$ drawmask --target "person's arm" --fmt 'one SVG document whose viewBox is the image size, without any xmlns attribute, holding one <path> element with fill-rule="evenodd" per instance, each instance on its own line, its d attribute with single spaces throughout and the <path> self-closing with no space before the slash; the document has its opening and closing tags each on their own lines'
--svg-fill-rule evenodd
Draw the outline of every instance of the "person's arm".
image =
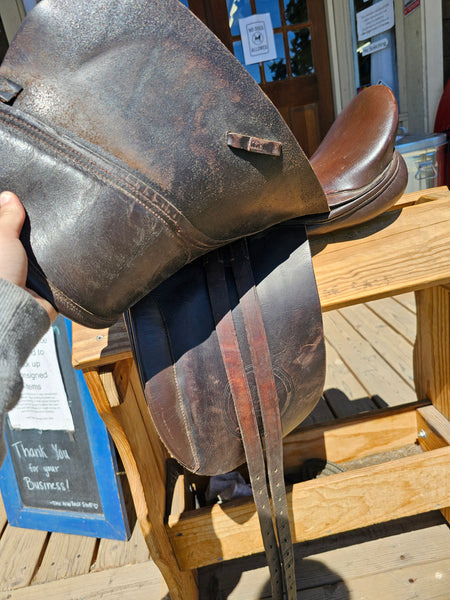
<svg viewBox="0 0 450 600">
<path fill-rule="evenodd" d="M 5 192 L 0 195 L 0 465 L 2 465 L 6 451 L 3 432 L 7 411 L 12 409 L 19 400 L 23 385 L 20 370 L 33 349 L 50 326 L 51 322 L 56 316 L 56 312 L 49 303 L 33 294 L 25 288 L 27 268 L 27 257 L 19 238 L 26 213 L 16 195 L 9 192 Z"/>
</svg>

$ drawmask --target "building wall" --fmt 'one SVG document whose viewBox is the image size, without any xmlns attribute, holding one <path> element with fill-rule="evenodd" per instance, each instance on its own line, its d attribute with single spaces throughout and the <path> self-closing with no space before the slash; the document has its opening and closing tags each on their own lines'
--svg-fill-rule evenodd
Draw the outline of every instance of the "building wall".
<svg viewBox="0 0 450 600">
<path fill-rule="evenodd" d="M 447 82 L 450 77 L 450 0 L 442 0 L 443 18 L 443 43 L 444 65 L 444 82 Z"/>
</svg>

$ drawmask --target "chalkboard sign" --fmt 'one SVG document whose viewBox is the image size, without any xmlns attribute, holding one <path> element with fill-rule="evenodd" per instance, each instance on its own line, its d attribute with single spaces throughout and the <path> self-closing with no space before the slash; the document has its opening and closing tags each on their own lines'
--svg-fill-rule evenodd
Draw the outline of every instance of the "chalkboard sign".
<svg viewBox="0 0 450 600">
<path fill-rule="evenodd" d="M 24 390 L 18 407 L 9 414 L 5 430 L 8 454 L 0 473 L 0 486 L 9 523 L 15 526 L 122 540 L 129 539 L 129 530 L 122 490 L 118 476 L 115 451 L 103 422 L 97 413 L 82 373 L 73 368 L 71 362 L 71 322 L 59 316 L 49 332 L 35 348 L 22 371 Z"/>
</svg>

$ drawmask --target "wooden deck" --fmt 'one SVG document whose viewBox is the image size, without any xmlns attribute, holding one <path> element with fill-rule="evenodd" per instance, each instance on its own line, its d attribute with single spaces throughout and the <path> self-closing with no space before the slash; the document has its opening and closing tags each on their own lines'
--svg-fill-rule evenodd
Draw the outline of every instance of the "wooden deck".
<svg viewBox="0 0 450 600">
<path fill-rule="evenodd" d="M 302 600 L 419 600 L 450 600 L 450 528 L 439 511 L 298 544 L 295 548 L 298 586 Z M 9 525 L 0 502 L 0 600 L 89 600 L 100 599 L 160 600 L 166 597 L 167 590 L 158 570 L 151 560 L 140 530 L 136 527 L 129 542 L 119 542 L 14 528 Z M 324 326 L 327 343 L 327 377 L 324 396 L 306 424 L 321 422 L 361 412 L 415 401 L 412 367 L 412 354 L 416 328 L 414 295 L 412 293 L 324 313 Z M 271 598 L 268 572 L 263 554 L 199 569 L 200 600 L 246 600 Z M 408 447 L 403 452 L 417 452 L 419 447 Z M 370 460 L 381 460 L 376 456 Z"/>
</svg>

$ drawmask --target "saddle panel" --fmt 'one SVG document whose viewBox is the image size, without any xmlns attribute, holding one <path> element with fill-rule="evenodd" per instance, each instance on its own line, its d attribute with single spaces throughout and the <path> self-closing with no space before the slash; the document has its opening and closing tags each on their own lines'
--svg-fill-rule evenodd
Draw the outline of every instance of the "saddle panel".
<svg viewBox="0 0 450 600">
<path fill-rule="evenodd" d="M 199 259 L 171 277 L 129 310 L 126 319 L 134 354 L 141 376 L 150 413 L 161 438 L 173 456 L 190 470 L 206 476 L 229 472 L 246 461 L 229 383 L 221 354 L 211 306 L 203 259 Z M 269 348 L 281 417 L 283 436 L 293 430 L 311 411 L 320 397 L 324 381 L 324 347 L 321 313 L 305 228 L 288 222 L 246 240 Z M 223 262 L 234 324 L 249 386 L 252 393 L 257 419 L 262 427 L 253 367 L 242 312 L 230 262 L 232 246 L 217 251 Z"/>
</svg>

